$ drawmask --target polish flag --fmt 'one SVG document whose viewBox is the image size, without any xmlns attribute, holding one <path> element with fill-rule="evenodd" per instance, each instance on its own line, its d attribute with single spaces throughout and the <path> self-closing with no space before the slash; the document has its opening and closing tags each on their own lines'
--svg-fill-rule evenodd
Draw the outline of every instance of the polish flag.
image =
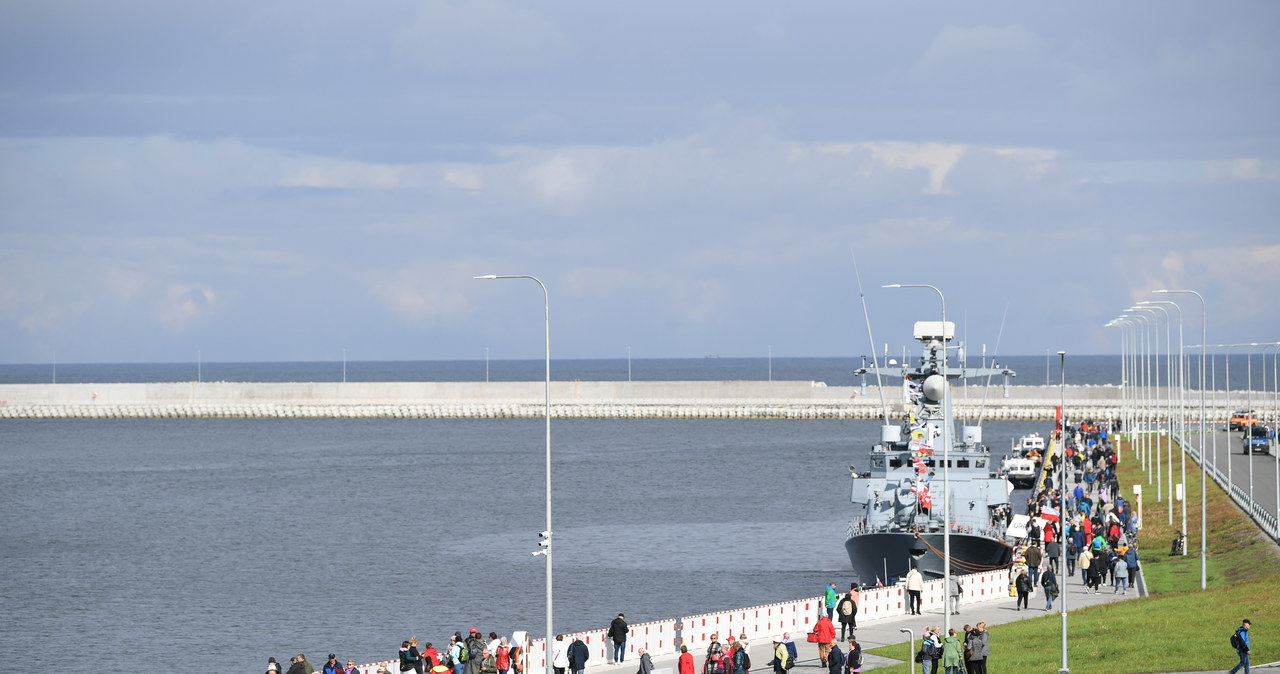
<svg viewBox="0 0 1280 674">
<path fill-rule="evenodd" d="M 1060 521 L 1060 516 L 1058 510 L 1050 506 L 1044 506 L 1041 511 L 1041 518 L 1047 521 L 1054 522 Z"/>
</svg>

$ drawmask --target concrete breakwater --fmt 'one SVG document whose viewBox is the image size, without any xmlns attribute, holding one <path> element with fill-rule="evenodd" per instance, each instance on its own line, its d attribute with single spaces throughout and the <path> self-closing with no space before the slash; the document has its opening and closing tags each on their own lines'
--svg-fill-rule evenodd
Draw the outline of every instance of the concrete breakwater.
<svg viewBox="0 0 1280 674">
<path fill-rule="evenodd" d="M 544 382 L 335 382 L 301 383 L 179 382 L 175 383 L 63 384 L 0 384 L 0 418 L 535 418 L 544 415 Z M 551 385 L 551 414 L 557 418 L 656 419 L 876 419 L 883 413 L 880 392 L 876 387 L 830 386 L 818 381 L 736 381 L 608 382 L 553 381 Z M 1062 392 L 1058 386 L 956 387 L 953 400 L 957 417 L 993 420 L 1052 420 Z M 1067 386 L 1067 405 L 1074 418 L 1108 418 L 1120 415 L 1122 389 L 1112 386 Z M 894 416 L 902 409 L 902 388 L 886 385 L 883 398 Z M 1210 403 L 1222 413 L 1230 409 L 1227 399 L 1218 394 Z M 1158 418 L 1166 409 L 1161 401 L 1151 407 Z M 1198 394 L 1188 393 L 1188 409 L 1197 401 Z M 1232 397 L 1238 407 L 1241 398 L 1238 392 Z M 1157 401 L 1165 394 L 1154 391 Z"/>
</svg>

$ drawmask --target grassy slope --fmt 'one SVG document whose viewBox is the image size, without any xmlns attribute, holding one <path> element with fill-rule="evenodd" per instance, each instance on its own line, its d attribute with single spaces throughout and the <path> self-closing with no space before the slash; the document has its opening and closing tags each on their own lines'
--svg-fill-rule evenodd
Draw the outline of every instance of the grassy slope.
<svg viewBox="0 0 1280 674">
<path fill-rule="evenodd" d="M 1073 674 L 1199 671 L 1230 668 L 1237 661 L 1227 639 L 1243 617 L 1253 622 L 1254 665 L 1280 660 L 1280 548 L 1260 531 L 1210 479 L 1208 487 L 1208 521 L 1207 590 L 1200 590 L 1200 473 L 1198 465 L 1188 461 L 1187 492 L 1188 556 L 1170 557 L 1167 550 L 1181 521 L 1181 507 L 1175 503 L 1174 526 L 1167 525 L 1167 504 L 1154 502 L 1154 489 L 1146 487 L 1146 477 L 1130 451 L 1123 453 L 1120 474 L 1126 497 L 1130 499 L 1134 482 L 1144 484 L 1144 527 L 1140 534 L 1142 568 L 1152 596 L 1068 613 L 1068 663 Z M 995 672 L 1056 672 L 1061 664 L 1061 614 L 1053 613 L 1039 618 L 992 626 L 989 670 Z M 872 650 L 883 657 L 904 658 L 906 643 Z M 906 664 L 877 670 L 888 674 L 909 671 Z"/>
</svg>

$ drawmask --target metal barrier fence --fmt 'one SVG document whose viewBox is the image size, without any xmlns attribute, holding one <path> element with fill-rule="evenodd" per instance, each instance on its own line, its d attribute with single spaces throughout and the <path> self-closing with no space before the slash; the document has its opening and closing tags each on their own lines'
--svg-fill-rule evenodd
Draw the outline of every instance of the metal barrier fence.
<svg viewBox="0 0 1280 674">
<path fill-rule="evenodd" d="M 1222 472 L 1215 462 L 1212 466 L 1206 466 L 1206 471 L 1218 485 L 1222 487 L 1236 504 L 1248 514 L 1264 533 L 1268 534 L 1274 541 L 1280 542 L 1280 524 L 1277 520 L 1276 515 L 1266 510 L 1250 497 L 1249 493 L 1238 485 L 1228 482 L 1226 474 Z M 1174 438 L 1195 462 L 1202 464 L 1203 460 L 1200 448 L 1185 442 L 1179 434 L 1175 434 Z"/>
</svg>

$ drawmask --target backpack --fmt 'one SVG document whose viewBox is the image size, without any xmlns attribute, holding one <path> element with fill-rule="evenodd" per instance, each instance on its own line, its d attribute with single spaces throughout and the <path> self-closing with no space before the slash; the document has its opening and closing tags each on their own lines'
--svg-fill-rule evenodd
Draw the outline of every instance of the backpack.
<svg viewBox="0 0 1280 674">
<path fill-rule="evenodd" d="M 745 649 L 742 650 L 743 656 L 743 665 L 744 671 L 749 671 L 751 668 L 751 661 L 749 655 Z"/>
<path fill-rule="evenodd" d="M 795 663 L 796 659 L 788 654 L 784 662 L 783 667 L 784 671 L 792 669 Z"/>
<path fill-rule="evenodd" d="M 1230 640 L 1230 644 L 1232 648 L 1238 651 L 1242 648 L 1243 642 L 1239 634 L 1239 629 L 1231 634 Z"/>
<path fill-rule="evenodd" d="M 466 646 L 465 651 L 468 651 L 466 660 L 480 660 L 484 649 L 484 644 L 477 638 L 469 638 L 466 642 Z"/>
<path fill-rule="evenodd" d="M 465 643 L 461 644 L 458 652 L 458 656 L 456 659 L 456 663 L 463 663 L 467 662 L 470 658 L 469 647 Z"/>
</svg>

